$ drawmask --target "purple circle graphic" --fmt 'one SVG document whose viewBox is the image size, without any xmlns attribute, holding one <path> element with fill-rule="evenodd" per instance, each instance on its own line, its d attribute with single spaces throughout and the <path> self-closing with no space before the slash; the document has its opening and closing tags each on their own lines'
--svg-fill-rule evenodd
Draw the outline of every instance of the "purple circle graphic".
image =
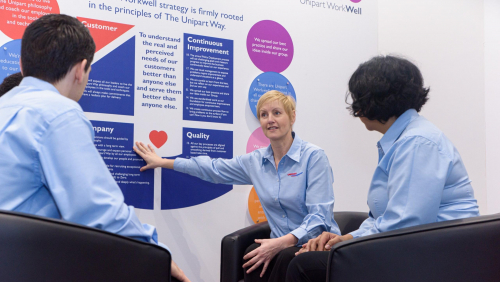
<svg viewBox="0 0 500 282">
<path fill-rule="evenodd" d="M 257 22 L 250 30 L 247 37 L 247 50 L 250 58 L 256 67 L 265 72 L 275 72 L 279 73 L 287 69 L 293 59 L 294 49 L 292 40 L 286 29 L 278 23 L 270 20 L 262 20 L 264 21 Z"/>
<path fill-rule="evenodd" d="M 354 3 L 358 3 L 362 1 L 360 0 L 349 0 Z"/>
</svg>

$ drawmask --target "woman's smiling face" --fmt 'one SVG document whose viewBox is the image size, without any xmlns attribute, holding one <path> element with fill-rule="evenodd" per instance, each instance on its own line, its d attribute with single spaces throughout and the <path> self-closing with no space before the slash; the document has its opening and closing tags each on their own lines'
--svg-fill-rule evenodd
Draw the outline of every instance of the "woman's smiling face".
<svg viewBox="0 0 500 282">
<path fill-rule="evenodd" d="M 263 105 L 260 109 L 259 116 L 259 120 L 264 133 L 266 137 L 273 141 L 281 140 L 287 136 L 287 134 L 291 134 L 292 126 L 295 121 L 295 115 L 291 118 L 288 116 L 282 104 L 279 100 L 273 100 Z"/>
</svg>

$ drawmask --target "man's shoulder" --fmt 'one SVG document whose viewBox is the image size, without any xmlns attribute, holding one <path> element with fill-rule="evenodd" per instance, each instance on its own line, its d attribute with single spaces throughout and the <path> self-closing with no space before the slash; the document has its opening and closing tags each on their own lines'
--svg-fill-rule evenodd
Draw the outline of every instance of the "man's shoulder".
<svg viewBox="0 0 500 282">
<path fill-rule="evenodd" d="M 69 112 L 76 112 L 83 117 L 83 112 L 79 104 L 72 100 L 56 92 L 50 90 L 38 89 L 34 87 L 17 87 L 13 93 L 9 93 L 5 100 L 0 103 L 0 108 L 15 108 L 22 109 L 33 112 L 38 116 L 49 122 Z"/>
</svg>

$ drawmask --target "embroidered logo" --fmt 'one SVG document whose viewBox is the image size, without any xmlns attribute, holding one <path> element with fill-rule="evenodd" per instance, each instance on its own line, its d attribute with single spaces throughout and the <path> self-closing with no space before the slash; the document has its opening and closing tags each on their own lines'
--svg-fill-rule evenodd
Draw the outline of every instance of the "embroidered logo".
<svg viewBox="0 0 500 282">
<path fill-rule="evenodd" d="M 295 177 L 300 175 L 304 172 L 299 172 L 301 173 L 292 173 L 286 174 L 291 177 Z"/>
</svg>

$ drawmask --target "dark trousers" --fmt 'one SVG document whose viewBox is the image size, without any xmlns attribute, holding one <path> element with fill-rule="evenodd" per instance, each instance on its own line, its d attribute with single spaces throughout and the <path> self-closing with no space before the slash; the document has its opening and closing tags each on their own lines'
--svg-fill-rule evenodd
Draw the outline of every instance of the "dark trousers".
<svg viewBox="0 0 500 282">
<path fill-rule="evenodd" d="M 322 282 L 326 281 L 326 274 L 329 252 L 327 251 L 317 251 L 311 252 L 303 253 L 295 257 L 290 263 L 287 271 L 286 282 Z"/>
<path fill-rule="evenodd" d="M 286 274 L 288 266 L 291 260 L 295 257 L 295 253 L 301 249 L 297 247 L 290 247 L 283 250 L 276 255 L 271 261 L 263 277 L 260 277 L 264 264 L 262 264 L 257 268 L 248 274 L 246 272 L 251 266 L 245 269 L 244 278 L 244 282 L 285 282 Z M 246 248 L 245 255 L 250 252 L 259 247 L 260 244 L 255 243 Z M 244 260 L 245 264 L 248 260 Z"/>
</svg>

